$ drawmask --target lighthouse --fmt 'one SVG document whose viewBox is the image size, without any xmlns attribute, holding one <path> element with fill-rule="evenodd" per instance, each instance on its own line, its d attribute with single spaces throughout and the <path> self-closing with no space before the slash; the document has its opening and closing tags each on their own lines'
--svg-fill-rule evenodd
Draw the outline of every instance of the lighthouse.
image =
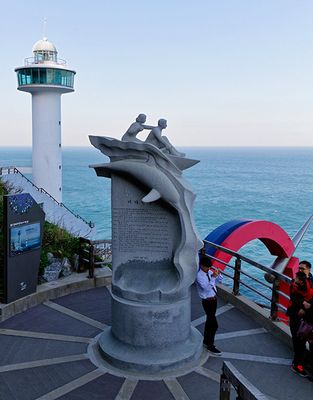
<svg viewBox="0 0 313 400">
<path fill-rule="evenodd" d="M 33 182 L 36 186 L 45 190 L 60 203 L 62 202 L 62 160 L 61 137 L 61 95 L 65 93 L 69 93 L 74 91 L 74 76 L 76 72 L 68 68 L 65 60 L 58 58 L 58 53 L 56 47 L 46 37 L 36 42 L 33 48 L 33 57 L 27 58 L 25 60 L 24 66 L 16 68 L 18 84 L 18 90 L 31 93 L 32 97 L 32 174 Z"/>
</svg>

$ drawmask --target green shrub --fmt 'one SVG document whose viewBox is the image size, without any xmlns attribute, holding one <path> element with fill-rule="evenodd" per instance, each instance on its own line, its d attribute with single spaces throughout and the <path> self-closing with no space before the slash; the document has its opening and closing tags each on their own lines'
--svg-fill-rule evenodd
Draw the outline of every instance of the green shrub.
<svg viewBox="0 0 313 400">
<path fill-rule="evenodd" d="M 45 267 L 48 265 L 48 259 L 47 254 L 52 253 L 54 257 L 61 258 L 67 257 L 72 265 L 74 261 L 74 255 L 79 253 L 79 238 L 73 236 L 63 229 L 57 226 L 46 221 L 44 225 L 44 230 L 42 248 L 40 263 L 39 275 L 42 275 Z"/>
</svg>

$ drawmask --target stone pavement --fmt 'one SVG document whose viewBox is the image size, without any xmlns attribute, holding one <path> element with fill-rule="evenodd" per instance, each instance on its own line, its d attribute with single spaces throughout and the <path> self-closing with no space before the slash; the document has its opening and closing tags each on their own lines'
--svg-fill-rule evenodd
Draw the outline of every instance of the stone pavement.
<svg viewBox="0 0 313 400">
<path fill-rule="evenodd" d="M 102 328 L 111 323 L 110 293 L 107 287 L 99 287 L 65 296 L 39 305 L 0 323 L 0 400 L 62 399 L 67 400 L 142 400 L 215 400 L 219 398 L 219 380 L 223 360 L 228 360 L 255 386 L 271 399 L 291 399 L 308 400 L 313 398 L 313 383 L 294 374 L 290 369 L 292 353 L 289 347 L 235 307 L 219 299 L 218 310 L 219 329 L 216 339 L 216 346 L 223 351 L 222 357 L 213 357 L 204 350 L 201 360 L 192 370 L 182 370 L 172 374 L 148 376 L 130 374 L 115 370 L 102 361 L 100 365 L 94 338 L 101 333 Z M 204 327 L 204 317 L 200 300 L 192 287 L 192 324 L 202 332 Z M 234 390 L 231 399 L 237 398 Z"/>
</svg>

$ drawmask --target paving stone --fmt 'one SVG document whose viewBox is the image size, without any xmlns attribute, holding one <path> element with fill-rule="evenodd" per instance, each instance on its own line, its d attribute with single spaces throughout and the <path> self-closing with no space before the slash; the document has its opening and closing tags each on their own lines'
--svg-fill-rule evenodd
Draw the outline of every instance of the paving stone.
<svg viewBox="0 0 313 400">
<path fill-rule="evenodd" d="M 259 324 L 237 309 L 235 307 L 219 316 L 218 317 L 219 328 L 218 333 L 222 333 L 225 332 L 242 330 L 259 328 L 260 326 Z"/>
<path fill-rule="evenodd" d="M 131 400 L 174 400 L 174 398 L 163 381 L 147 381 L 143 380 L 139 381 L 137 385 L 131 398 Z"/>
<path fill-rule="evenodd" d="M 0 335 L 0 365 L 20 363 L 51 358 L 62 357 L 70 355 L 87 353 L 87 344 L 80 343 L 56 341 L 30 338 L 19 337 Z"/>
<path fill-rule="evenodd" d="M 222 370 L 222 367 L 224 359 L 223 356 L 219 357 L 217 357 L 209 356 L 208 360 L 206 362 L 203 366 L 203 367 L 214 371 L 219 374 L 221 374 Z"/>
<path fill-rule="evenodd" d="M 223 340 L 217 340 L 216 343 L 217 347 L 222 351 L 227 352 L 231 352 L 247 354 L 253 354 L 263 356 L 272 357 L 291 358 L 290 349 L 285 346 L 285 345 L 268 333 L 263 333 L 265 334 L 249 335 L 250 336 L 235 337 Z"/>
<path fill-rule="evenodd" d="M 189 374 L 182 377 L 177 378 L 178 382 L 191 400 L 217 400 L 219 397 L 219 384 L 197 373 L 193 372 Z"/>
<path fill-rule="evenodd" d="M 125 379 L 114 376 L 110 374 L 106 374 L 82 386 L 72 391 L 63 396 L 59 397 L 59 400 L 99 400 L 114 399 L 118 393 Z"/>
<path fill-rule="evenodd" d="M 0 324 L 0 330 L 5 328 L 10 329 L 30 331 L 50 333 L 75 336 L 93 337 L 100 333 L 101 330 L 79 321 L 43 305 L 39 305 L 1 323 Z"/>
<path fill-rule="evenodd" d="M 0 388 L 1 400 L 34 400 L 43 395 L 95 369 L 95 368 L 87 359 L 79 362 L 65 363 L 16 371 L 4 372 L 0 374 Z"/>
<path fill-rule="evenodd" d="M 111 324 L 111 297 L 110 293 L 108 289 L 104 287 L 99 287 L 101 288 L 97 288 L 76 293 L 69 295 L 53 300 L 53 302 L 63 306 L 80 313 L 88 317 L 96 320 L 106 324 Z"/>
</svg>

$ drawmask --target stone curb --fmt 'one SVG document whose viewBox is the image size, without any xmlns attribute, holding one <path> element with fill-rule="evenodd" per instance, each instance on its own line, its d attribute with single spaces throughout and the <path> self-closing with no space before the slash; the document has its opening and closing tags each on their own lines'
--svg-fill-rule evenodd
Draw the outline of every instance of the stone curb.
<svg viewBox="0 0 313 400">
<path fill-rule="evenodd" d="M 6 304 L 0 303 L 0 323 L 14 316 L 48 300 L 52 300 L 73 293 L 98 287 L 107 286 L 111 284 L 112 271 L 107 267 L 100 269 L 96 269 L 96 275 L 92 280 L 86 277 L 87 272 L 81 273 L 74 273 L 67 277 L 54 281 L 38 285 L 36 292 L 13 302 Z"/>
</svg>

